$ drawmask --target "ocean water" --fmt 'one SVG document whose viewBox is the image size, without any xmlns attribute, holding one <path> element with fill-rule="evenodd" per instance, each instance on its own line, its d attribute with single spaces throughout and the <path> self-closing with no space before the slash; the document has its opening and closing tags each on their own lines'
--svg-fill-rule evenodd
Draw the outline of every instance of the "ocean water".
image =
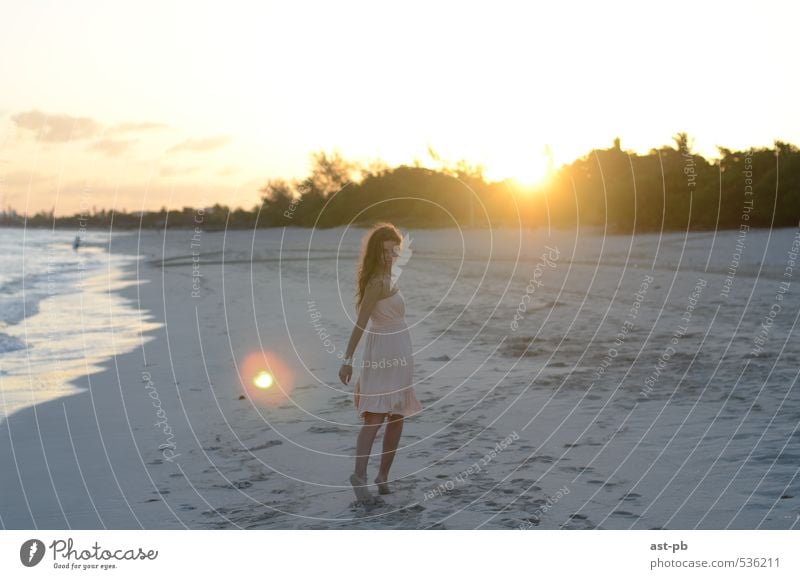
<svg viewBox="0 0 800 579">
<path fill-rule="evenodd" d="M 135 282 L 125 278 L 125 265 L 134 262 L 135 256 L 108 252 L 109 234 L 105 232 L 86 232 L 81 235 L 81 246 L 76 250 L 71 246 L 76 232 L 42 229 L 0 228 L 0 421 L 16 410 L 79 391 L 68 381 L 101 370 L 100 364 L 115 355 L 132 349 L 140 343 L 141 324 L 146 323 L 136 305 L 115 292 Z"/>
</svg>

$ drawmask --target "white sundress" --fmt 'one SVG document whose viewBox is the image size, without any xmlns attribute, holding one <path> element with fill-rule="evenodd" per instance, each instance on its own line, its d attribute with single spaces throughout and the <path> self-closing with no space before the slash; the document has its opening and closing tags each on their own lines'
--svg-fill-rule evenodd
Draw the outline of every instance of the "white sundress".
<svg viewBox="0 0 800 579">
<path fill-rule="evenodd" d="M 416 396 L 413 386 L 413 354 L 410 334 L 405 318 L 405 303 L 400 290 L 396 289 L 392 294 L 377 301 L 370 317 L 370 324 L 366 329 L 367 336 L 362 356 L 360 371 L 357 387 L 359 392 L 358 412 L 362 419 L 367 412 L 398 414 L 408 416 L 421 411 L 422 407 Z"/>
</svg>

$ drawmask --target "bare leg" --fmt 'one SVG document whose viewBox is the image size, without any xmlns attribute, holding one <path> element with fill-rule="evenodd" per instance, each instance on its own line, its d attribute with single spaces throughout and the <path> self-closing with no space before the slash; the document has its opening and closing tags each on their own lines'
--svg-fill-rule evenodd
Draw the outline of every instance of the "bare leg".
<svg viewBox="0 0 800 579">
<path fill-rule="evenodd" d="M 375 480 L 378 485 L 380 494 L 386 494 L 390 492 L 388 486 L 388 475 L 401 437 L 403 426 L 403 416 L 398 414 L 390 414 L 383 440 L 383 450 L 378 475 Z"/>
<path fill-rule="evenodd" d="M 365 415 L 365 421 L 358 435 L 356 449 L 355 472 L 351 475 L 350 480 L 355 492 L 357 499 L 363 501 L 368 501 L 373 498 L 369 493 L 366 486 L 366 471 L 369 458 L 375 437 L 383 422 L 386 415 L 382 413 L 375 413 L 367 412 Z"/>
</svg>

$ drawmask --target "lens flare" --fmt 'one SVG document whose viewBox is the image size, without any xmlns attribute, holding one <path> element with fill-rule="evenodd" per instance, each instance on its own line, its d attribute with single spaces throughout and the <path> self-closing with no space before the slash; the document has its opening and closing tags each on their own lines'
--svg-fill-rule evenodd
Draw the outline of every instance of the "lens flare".
<svg viewBox="0 0 800 579">
<path fill-rule="evenodd" d="M 293 373 L 280 356 L 273 352 L 256 350 L 249 352 L 243 357 L 239 368 L 240 372 L 241 384 L 250 399 L 260 406 L 278 406 L 286 402 L 287 398 L 291 397 L 294 381 Z"/>
<path fill-rule="evenodd" d="M 254 379 L 254 383 L 256 387 L 263 389 L 269 388 L 274 384 L 274 380 L 271 374 L 267 371 L 260 371 Z"/>
</svg>

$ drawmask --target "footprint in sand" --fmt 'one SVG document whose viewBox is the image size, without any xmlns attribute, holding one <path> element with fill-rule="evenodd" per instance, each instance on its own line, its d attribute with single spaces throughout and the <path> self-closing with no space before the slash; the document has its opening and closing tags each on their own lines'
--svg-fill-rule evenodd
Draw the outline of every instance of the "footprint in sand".
<svg viewBox="0 0 800 579">
<path fill-rule="evenodd" d="M 582 466 L 584 467 L 568 466 L 563 466 L 558 469 L 563 472 L 580 473 L 590 472 L 594 471 L 594 467 L 590 467 Z"/>
<path fill-rule="evenodd" d="M 638 519 L 639 517 L 640 516 L 627 511 L 617 510 L 611 513 L 612 516 L 615 516 L 630 519 Z"/>
<path fill-rule="evenodd" d="M 530 479 L 524 478 L 515 478 L 510 480 L 511 484 L 516 484 L 518 485 L 523 484 L 527 484 L 531 482 Z M 538 488 L 534 486 L 534 487 L 531 488 Z"/>
<path fill-rule="evenodd" d="M 314 433 L 319 433 L 323 434 L 328 433 L 346 433 L 350 431 L 340 427 L 331 425 L 325 426 L 319 426 L 315 425 L 307 429 L 307 432 Z"/>
<path fill-rule="evenodd" d="M 590 521 L 586 515 L 576 513 L 569 516 L 568 520 L 560 525 L 561 528 L 568 529 L 595 529 L 596 525 Z"/>
<path fill-rule="evenodd" d="M 613 490 L 613 488 L 619 484 L 602 480 L 595 479 L 587 480 L 587 484 L 600 485 L 606 490 Z"/>
<path fill-rule="evenodd" d="M 350 509 L 356 512 L 359 512 L 364 509 L 371 511 L 377 508 L 385 507 L 386 505 L 385 501 L 381 497 L 373 496 L 370 500 L 362 501 L 357 499 L 352 501 L 349 505 Z"/>
<path fill-rule="evenodd" d="M 283 442 L 278 440 L 269 441 L 255 447 L 247 448 L 233 449 L 234 452 L 252 452 L 265 449 L 274 446 L 283 444 Z"/>
<path fill-rule="evenodd" d="M 352 398 L 349 394 L 347 397 L 341 397 L 333 399 L 331 405 L 336 409 L 348 408 L 353 406 L 353 402 Z"/>
<path fill-rule="evenodd" d="M 244 480 L 246 481 L 234 481 L 229 484 L 215 484 L 212 486 L 218 488 L 231 489 L 244 489 L 248 488 L 252 486 L 252 482 Z"/>
<path fill-rule="evenodd" d="M 270 523 L 274 526 L 273 518 L 274 519 L 282 514 L 280 512 L 272 510 L 273 511 L 264 512 L 254 516 L 250 516 L 234 521 L 240 525 L 246 525 L 245 529 L 254 529 L 265 525 L 265 523 Z"/>
</svg>

